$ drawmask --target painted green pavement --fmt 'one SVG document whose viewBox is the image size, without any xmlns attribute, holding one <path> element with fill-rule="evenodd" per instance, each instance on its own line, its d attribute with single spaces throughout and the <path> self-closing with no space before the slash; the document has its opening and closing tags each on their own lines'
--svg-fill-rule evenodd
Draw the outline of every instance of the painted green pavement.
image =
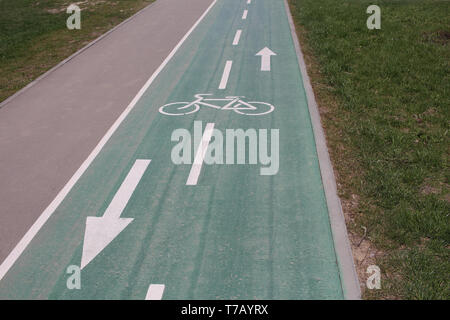
<svg viewBox="0 0 450 320">
<path fill-rule="evenodd" d="M 250 5 L 244 0 L 218 0 L 152 84 L 70 192 L 0 282 L 0 299 L 144 299 L 150 284 L 165 284 L 163 299 L 340 299 L 343 294 L 305 93 L 283 0 L 253 0 Z M 171 159 L 172 148 L 178 143 L 171 140 L 172 131 L 181 128 L 194 132 L 194 121 L 201 121 L 204 131 L 208 122 L 225 134 L 225 129 L 279 129 L 279 169 L 276 175 L 260 175 L 261 164 L 203 164 L 197 185 L 186 185 L 192 164 L 175 165 Z M 80 265 L 86 228 L 86 218 L 90 216 L 102 217 L 137 159 L 152 159 L 119 217 L 135 219 L 81 270 L 81 289 L 68 290 L 66 282 L 70 275 L 65 271 L 69 265 Z M 201 106 L 199 111 L 188 115 L 168 116 L 158 111 L 161 106 L 174 102 L 191 102 L 198 93 L 209 93 L 211 98 L 223 98 L 227 96 L 246 96 L 242 100 L 266 102 L 276 107 L 273 112 L 263 115 L 243 115 L 230 110 L 222 110 Z M 271 57 L 271 71 L 261 71 L 261 56 L 254 56 L 265 46 L 277 54 Z M 219 89 L 226 61 L 233 61 L 225 89 Z M 232 45 L 237 30 L 243 30 L 238 45 Z M 198 145 L 192 147 L 192 159 L 196 154 Z M 242 19 L 244 10 L 248 10 L 247 19 Z"/>
</svg>

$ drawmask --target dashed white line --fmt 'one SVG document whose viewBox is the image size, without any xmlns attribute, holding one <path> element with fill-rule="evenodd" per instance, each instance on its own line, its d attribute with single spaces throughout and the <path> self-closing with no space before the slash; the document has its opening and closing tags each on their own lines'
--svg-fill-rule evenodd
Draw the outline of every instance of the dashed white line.
<svg viewBox="0 0 450 320">
<path fill-rule="evenodd" d="M 150 285 L 147 292 L 145 300 L 161 300 L 162 298 L 165 287 L 165 285 L 163 284 L 150 284 Z"/>
<path fill-rule="evenodd" d="M 196 185 L 200 174 L 203 162 L 214 128 L 214 123 L 207 123 L 206 127 L 200 143 L 192 166 L 190 172 L 186 185 Z"/>
<path fill-rule="evenodd" d="M 239 43 L 240 38 L 242 31 L 243 30 L 237 30 L 232 44 L 234 45 L 238 45 Z"/>
<path fill-rule="evenodd" d="M 243 21 L 244 20 L 247 18 L 248 10 L 244 10 L 242 17 Z"/>
<path fill-rule="evenodd" d="M 232 61 L 230 60 L 229 59 L 226 63 L 221 80 L 219 85 L 219 89 L 225 89 L 227 85 L 228 80 L 230 73 L 232 65 Z"/>
</svg>

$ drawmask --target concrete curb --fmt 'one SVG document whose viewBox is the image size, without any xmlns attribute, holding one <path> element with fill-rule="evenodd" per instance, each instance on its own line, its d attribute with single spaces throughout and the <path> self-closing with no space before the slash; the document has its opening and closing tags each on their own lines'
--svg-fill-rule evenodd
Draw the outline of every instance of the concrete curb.
<svg viewBox="0 0 450 320">
<path fill-rule="evenodd" d="M 358 278 L 355 267 L 344 216 L 340 200 L 337 193 L 337 188 L 333 169 L 327 147 L 324 131 L 320 119 L 320 115 L 308 74 L 306 66 L 296 32 L 295 25 L 289 7 L 287 0 L 284 0 L 286 11 L 291 29 L 291 33 L 296 51 L 306 93 L 307 97 L 309 111 L 312 123 L 322 179 L 324 187 L 336 253 L 339 267 L 342 286 L 345 299 L 354 300 L 361 299 L 361 292 Z"/>
<path fill-rule="evenodd" d="M 134 18 L 153 5 L 157 1 L 154 1 L 131 16 L 103 34 L 86 45 L 50 69 L 41 75 L 24 87 L 10 96 L 2 102 L 0 104 L 0 108 L 4 107 L 7 104 L 12 100 L 26 91 L 36 84 L 38 82 L 43 79 L 62 66 L 83 52 L 87 49 L 92 46 L 106 37 L 111 33 Z"/>
</svg>

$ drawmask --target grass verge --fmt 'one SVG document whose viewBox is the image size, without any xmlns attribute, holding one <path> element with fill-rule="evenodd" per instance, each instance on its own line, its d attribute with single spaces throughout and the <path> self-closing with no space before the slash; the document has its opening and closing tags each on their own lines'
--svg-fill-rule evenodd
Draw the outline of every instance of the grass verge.
<svg viewBox="0 0 450 320">
<path fill-rule="evenodd" d="M 365 288 L 367 265 L 378 264 L 382 272 L 382 288 L 378 290 L 363 289 L 363 297 L 367 299 L 401 298 L 406 299 L 450 299 L 450 240 L 449 147 L 450 91 L 449 71 L 450 53 L 449 46 L 450 30 L 449 1 L 437 0 L 370 0 L 289 0 L 290 6 L 319 106 L 330 152 L 336 172 L 339 192 L 342 200 L 361 284 Z M 381 30 L 367 30 L 367 6 L 377 4 L 381 9 Z"/>
<path fill-rule="evenodd" d="M 51 0 L 0 0 L 0 102 L 22 88 L 55 65 L 110 29 L 155 0 L 95 0 L 83 1 Z M 81 9 L 81 30 L 67 30 L 66 21 L 69 16 L 66 12 L 67 7 L 72 3 L 76 3 Z"/>
</svg>

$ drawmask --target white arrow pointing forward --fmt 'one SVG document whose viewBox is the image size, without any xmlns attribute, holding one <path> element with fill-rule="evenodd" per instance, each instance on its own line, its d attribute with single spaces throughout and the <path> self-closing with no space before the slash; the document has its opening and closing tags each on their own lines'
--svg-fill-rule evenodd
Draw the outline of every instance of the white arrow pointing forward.
<svg viewBox="0 0 450 320">
<path fill-rule="evenodd" d="M 81 263 L 81 270 L 89 263 L 124 229 L 133 221 L 133 218 L 120 218 L 121 215 L 151 160 L 136 160 L 133 166 L 124 180 L 102 217 L 87 217 L 86 222 L 86 226 Z"/>
<path fill-rule="evenodd" d="M 276 54 L 267 47 L 264 48 L 255 55 L 257 56 L 261 56 L 261 71 L 270 71 L 271 69 L 271 56 L 275 56 Z"/>
</svg>

